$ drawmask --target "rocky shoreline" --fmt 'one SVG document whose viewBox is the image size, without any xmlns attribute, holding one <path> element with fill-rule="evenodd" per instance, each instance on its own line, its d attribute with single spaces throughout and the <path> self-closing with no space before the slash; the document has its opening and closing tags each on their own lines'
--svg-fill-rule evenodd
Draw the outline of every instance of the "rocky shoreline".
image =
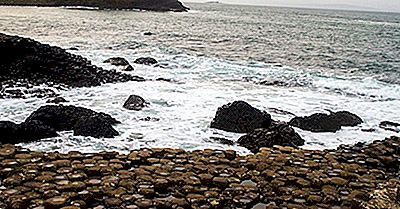
<svg viewBox="0 0 400 209">
<path fill-rule="evenodd" d="M 185 12 L 189 10 L 189 8 L 183 5 L 180 1 L 176 0 L 117 0 L 119 1 L 111 0 L 101 0 L 103 1 L 95 0 L 76 0 L 72 1 L 66 0 L 57 1 L 45 0 L 29 0 L 31 1 L 23 0 L 0 0 L 0 5 L 11 6 L 34 6 L 57 7 L 93 7 L 101 9 L 136 9 L 143 10 L 164 12 L 168 11 L 179 12 Z"/>
<path fill-rule="evenodd" d="M 239 156 L 234 151 L 206 150 L 189 152 L 179 149 L 150 149 L 132 150 L 129 155 L 115 152 L 105 152 L 86 154 L 77 151 L 64 154 L 51 152 L 46 153 L 33 151 L 12 145 L 1 145 L 0 150 L 1 165 L 0 170 L 1 185 L 0 190 L 0 208 L 62 208 L 66 209 L 83 208 L 245 208 L 392 208 L 399 207 L 398 200 L 400 138 L 393 137 L 380 141 L 376 141 L 369 145 L 359 144 L 352 146 L 342 146 L 335 150 L 304 150 L 278 146 L 263 149 L 255 155 Z"/>
</svg>

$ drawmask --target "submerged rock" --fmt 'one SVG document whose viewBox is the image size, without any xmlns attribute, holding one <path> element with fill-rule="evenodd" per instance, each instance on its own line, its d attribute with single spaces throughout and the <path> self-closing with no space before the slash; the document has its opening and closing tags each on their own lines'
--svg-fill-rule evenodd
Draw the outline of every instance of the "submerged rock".
<svg viewBox="0 0 400 209">
<path fill-rule="evenodd" d="M 258 152 L 261 147 L 272 147 L 275 145 L 296 147 L 304 145 L 304 141 L 298 133 L 292 128 L 287 124 L 283 122 L 278 122 L 276 123 L 272 123 L 270 127 L 266 128 L 262 128 L 256 129 L 249 133 L 239 138 L 238 144 L 248 149 L 254 153 Z"/>
<path fill-rule="evenodd" d="M 271 123 L 271 116 L 267 113 L 259 110 L 253 107 L 249 104 L 243 101 L 235 101 L 235 102 L 227 104 L 219 108 L 218 109 L 215 117 L 211 123 L 210 127 L 222 130 L 239 133 L 247 133 L 257 128 L 268 128 Z"/>
<path fill-rule="evenodd" d="M 309 116 L 303 117 L 295 117 L 288 123 L 292 126 L 294 126 L 304 130 L 315 132 L 335 132 L 341 129 L 342 126 L 356 126 L 362 123 L 362 119 L 358 116 L 354 114 L 347 111 L 341 111 L 335 112 L 330 114 L 320 113 L 313 114 Z"/>
<path fill-rule="evenodd" d="M 147 107 L 149 103 L 147 102 L 141 97 L 137 95 L 130 95 L 128 99 L 123 105 L 124 108 L 130 110 L 134 110 L 138 111 L 144 108 L 145 107 Z"/>
<path fill-rule="evenodd" d="M 109 122 L 99 115 L 95 115 L 88 118 L 83 118 L 79 120 L 76 124 L 73 129 L 74 131 L 74 135 L 87 136 L 91 136 L 97 138 L 112 138 L 119 135 L 119 134 L 112 126 Z"/>
<path fill-rule="evenodd" d="M 382 121 L 379 125 L 379 127 L 385 130 L 397 132 L 400 132 L 400 123 L 393 122 L 389 121 Z"/>
<path fill-rule="evenodd" d="M 45 102 L 48 103 L 52 103 L 56 104 L 68 102 L 65 98 L 61 97 L 57 97 L 55 98 L 49 99 Z"/>
<path fill-rule="evenodd" d="M 158 63 L 159 62 L 155 59 L 150 57 L 142 57 L 137 59 L 133 62 L 137 64 L 148 65 L 153 65 Z"/>
<path fill-rule="evenodd" d="M 120 122 L 113 118 L 109 115 L 104 113 L 99 113 L 92 110 L 81 107 L 58 105 L 60 106 L 47 105 L 49 106 L 43 106 L 31 114 L 26 120 L 27 122 L 35 120 L 37 121 L 41 121 L 42 123 L 51 127 L 58 131 L 72 130 L 75 126 L 79 120 L 87 119 L 91 117 L 95 117 L 99 118 L 103 121 L 113 125 L 120 123 Z"/>
<path fill-rule="evenodd" d="M 119 66 L 123 66 L 130 65 L 130 64 L 125 58 L 119 57 L 112 57 L 114 58 L 110 58 L 104 61 L 103 63 L 108 63 L 112 65 Z"/>
</svg>

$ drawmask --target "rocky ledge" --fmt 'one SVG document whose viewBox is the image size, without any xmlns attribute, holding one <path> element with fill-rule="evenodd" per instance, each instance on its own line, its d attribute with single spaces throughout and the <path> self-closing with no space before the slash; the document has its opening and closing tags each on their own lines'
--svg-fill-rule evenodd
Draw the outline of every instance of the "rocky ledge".
<svg viewBox="0 0 400 209">
<path fill-rule="evenodd" d="M 43 84 L 59 88 L 64 87 L 85 87 L 98 86 L 104 83 L 122 82 L 131 81 L 145 81 L 141 77 L 125 74 L 115 71 L 105 70 L 94 65 L 87 59 L 77 55 L 72 54 L 61 48 L 40 43 L 31 39 L 16 36 L 12 36 L 0 33 L 0 98 L 11 97 L 24 97 L 24 93 L 30 93 L 39 97 L 50 96 L 54 96 L 54 92 L 50 89 L 35 89 L 39 85 Z M 22 86 L 26 90 L 15 89 Z"/>
<path fill-rule="evenodd" d="M 115 152 L 102 152 L 94 154 L 86 154 L 78 152 L 70 152 L 66 154 L 37 152 L 10 145 L 1 145 L 0 150 L 1 165 L 0 170 L 0 208 L 62 208 L 66 209 L 85 208 L 258 208 L 398 208 L 398 198 L 400 138 L 393 137 L 380 141 L 376 141 L 369 145 L 359 144 L 351 146 L 342 146 L 335 150 L 302 150 L 289 147 L 276 146 L 272 148 L 263 148 L 256 155 L 241 156 L 232 151 L 206 150 L 189 152 L 178 149 L 144 149 L 131 151 L 128 155 Z"/>
<path fill-rule="evenodd" d="M 183 5 L 180 1 L 176 0 L 100 0 L 72 0 L 74 1 L 66 0 L 56 0 L 58 1 L 50 0 L 0 0 L 0 5 L 15 6 L 45 6 L 49 7 L 70 6 L 96 7 L 102 9 L 136 9 L 154 11 L 159 11 L 163 12 L 165 11 L 184 12 L 189 10 L 189 8 Z"/>
</svg>

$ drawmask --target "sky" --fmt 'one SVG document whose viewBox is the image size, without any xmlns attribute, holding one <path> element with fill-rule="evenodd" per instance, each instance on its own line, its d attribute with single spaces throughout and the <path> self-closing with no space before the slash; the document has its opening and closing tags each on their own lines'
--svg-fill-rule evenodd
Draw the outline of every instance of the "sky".
<svg viewBox="0 0 400 209">
<path fill-rule="evenodd" d="M 334 9 L 367 10 L 389 11 L 394 12 L 400 12 L 400 0 L 217 0 L 222 3 L 237 4 L 257 5 L 278 6 L 305 7 L 316 8 L 330 8 Z M 209 0 L 183 0 L 183 2 L 206 2 Z M 209 1 L 215 1 L 211 0 Z"/>
</svg>

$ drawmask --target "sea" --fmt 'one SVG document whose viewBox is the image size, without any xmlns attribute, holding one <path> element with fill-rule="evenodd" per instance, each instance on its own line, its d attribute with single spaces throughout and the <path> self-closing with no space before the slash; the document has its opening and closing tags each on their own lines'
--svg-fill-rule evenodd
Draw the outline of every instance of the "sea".
<svg viewBox="0 0 400 209">
<path fill-rule="evenodd" d="M 335 149 L 341 144 L 353 144 L 357 142 L 369 142 L 400 134 L 379 128 L 379 123 L 386 120 L 400 123 L 400 13 L 390 13 L 326 10 L 216 4 L 186 4 L 192 9 L 186 13 L 164 13 L 127 10 L 102 10 L 81 8 L 0 7 L 0 32 L 32 38 L 40 42 L 69 49 L 73 47 L 79 49 L 67 51 L 87 58 L 94 64 L 103 68 L 123 70 L 102 62 L 111 57 L 125 57 L 136 70 L 127 73 L 144 77 L 150 81 L 107 84 L 98 87 L 55 90 L 71 104 L 110 114 L 122 123 L 114 127 L 121 135 L 112 139 L 100 139 L 76 136 L 70 131 L 60 133 L 58 137 L 20 145 L 34 150 L 66 152 L 74 150 L 85 152 L 111 151 L 128 152 L 133 149 L 149 147 L 169 147 L 189 150 L 206 149 L 235 150 L 242 155 L 250 153 L 246 148 L 221 144 L 211 137 L 218 137 L 235 141 L 242 135 L 209 128 L 219 106 L 238 100 L 243 100 L 255 107 L 269 112 L 274 120 L 288 121 L 295 116 L 304 116 L 319 112 L 347 110 L 360 116 L 365 122 L 355 127 L 344 127 L 336 133 L 313 133 L 294 128 L 306 142 L 302 149 Z M 28 95 L 26 99 L 0 99 L 0 120 L 22 121 L 47 101 L 43 98 L 33 98 Z M 141 96 L 151 104 L 141 111 L 130 111 L 122 108 L 124 102 L 132 93 Z M 160 66 L 145 66 L 132 63 L 136 58 L 149 56 L 159 60 Z M 156 81 L 157 78 L 169 78 L 172 82 Z M 149 31 L 153 35 L 144 35 Z"/>
</svg>

